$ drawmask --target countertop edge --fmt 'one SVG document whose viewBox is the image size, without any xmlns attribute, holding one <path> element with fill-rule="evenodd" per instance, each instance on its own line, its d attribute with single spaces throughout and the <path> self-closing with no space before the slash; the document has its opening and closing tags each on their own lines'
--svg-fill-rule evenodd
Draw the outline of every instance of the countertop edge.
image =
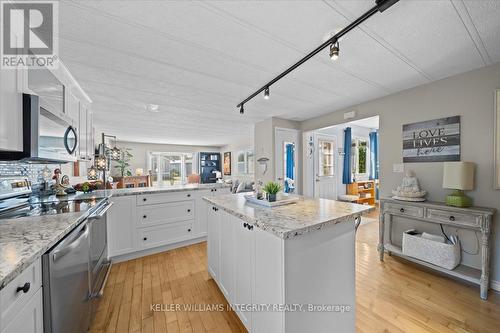
<svg viewBox="0 0 500 333">
<path fill-rule="evenodd" d="M 322 229 L 327 226 L 345 222 L 354 218 L 361 217 L 363 213 L 369 212 L 375 209 L 375 207 L 367 207 L 366 211 L 348 214 L 344 216 L 329 220 L 318 223 L 312 226 L 308 226 L 294 230 L 286 231 L 276 231 L 273 227 L 259 221 L 259 220 L 240 213 L 232 209 L 213 201 L 212 198 L 206 197 L 201 198 L 207 202 L 246 222 L 250 223 L 258 227 L 262 230 L 270 233 L 280 238 L 285 240 L 311 232 L 317 231 Z"/>
</svg>

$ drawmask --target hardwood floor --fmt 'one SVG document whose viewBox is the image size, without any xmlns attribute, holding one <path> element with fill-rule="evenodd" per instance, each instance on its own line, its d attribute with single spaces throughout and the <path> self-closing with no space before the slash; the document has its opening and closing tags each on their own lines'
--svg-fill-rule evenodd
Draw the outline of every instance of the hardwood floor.
<svg viewBox="0 0 500 333">
<path fill-rule="evenodd" d="M 378 223 L 370 223 L 359 227 L 357 235 L 356 254 L 357 319 L 356 332 L 433 332 L 437 333 L 456 332 L 498 332 L 500 325 L 500 295 L 490 291 L 489 301 L 482 301 L 479 297 L 479 289 L 426 271 L 393 257 L 386 256 L 385 262 L 379 262 L 376 247 L 378 240 Z M 113 265 L 104 296 L 100 302 L 91 332 L 246 332 L 234 312 L 164 311 L 153 311 L 150 304 L 226 304 L 224 297 L 206 271 L 206 242 L 154 255 Z"/>
</svg>

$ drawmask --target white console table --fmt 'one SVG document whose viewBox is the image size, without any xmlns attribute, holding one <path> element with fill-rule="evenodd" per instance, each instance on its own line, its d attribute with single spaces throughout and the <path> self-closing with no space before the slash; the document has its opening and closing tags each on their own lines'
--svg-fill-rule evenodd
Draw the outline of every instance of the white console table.
<svg viewBox="0 0 500 333">
<path fill-rule="evenodd" d="M 465 280 L 480 286 L 480 298 L 487 299 L 489 283 L 490 265 L 490 236 L 492 219 L 495 209 L 478 207 L 460 208 L 447 206 L 443 203 L 431 202 L 405 202 L 392 199 L 381 199 L 380 204 L 379 235 L 379 243 L 378 248 L 381 262 L 383 259 L 385 250 L 389 255 L 393 254 L 412 262 L 417 263 L 445 274 Z M 453 270 L 449 270 L 415 258 L 404 255 L 401 248 L 393 244 L 391 238 L 391 230 L 394 216 L 403 218 L 423 221 L 429 223 L 448 225 L 455 227 L 469 229 L 481 232 L 481 239 L 480 243 L 481 251 L 481 270 L 460 264 Z M 388 238 L 384 237 L 387 222 Z"/>
</svg>

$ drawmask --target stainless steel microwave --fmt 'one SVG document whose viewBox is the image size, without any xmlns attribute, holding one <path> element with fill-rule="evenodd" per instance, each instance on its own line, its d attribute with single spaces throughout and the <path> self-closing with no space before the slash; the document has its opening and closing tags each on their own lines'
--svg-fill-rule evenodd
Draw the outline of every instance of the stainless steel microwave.
<svg viewBox="0 0 500 333">
<path fill-rule="evenodd" d="M 51 112 L 40 105 L 40 99 L 38 95 L 23 94 L 23 152 L 0 152 L 0 160 L 5 161 L 18 161 L 36 163 L 60 163 L 73 162 L 77 160 L 75 151 L 77 146 L 77 136 L 76 129 L 72 126 L 71 121 L 61 114 L 57 115 Z"/>
</svg>

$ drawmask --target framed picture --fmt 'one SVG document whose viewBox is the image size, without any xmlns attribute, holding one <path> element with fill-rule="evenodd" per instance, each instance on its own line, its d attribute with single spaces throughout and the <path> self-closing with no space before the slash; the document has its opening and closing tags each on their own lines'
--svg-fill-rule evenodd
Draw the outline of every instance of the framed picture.
<svg viewBox="0 0 500 333">
<path fill-rule="evenodd" d="M 223 174 L 226 175 L 231 175 L 231 152 L 224 152 L 223 165 Z"/>
<path fill-rule="evenodd" d="M 403 163 L 426 162 L 460 161 L 460 116 L 453 116 L 439 119 L 403 125 Z"/>
<path fill-rule="evenodd" d="M 494 189 L 500 189 L 500 89 L 495 90 L 495 108 L 494 125 L 495 127 L 494 138 Z"/>
</svg>

